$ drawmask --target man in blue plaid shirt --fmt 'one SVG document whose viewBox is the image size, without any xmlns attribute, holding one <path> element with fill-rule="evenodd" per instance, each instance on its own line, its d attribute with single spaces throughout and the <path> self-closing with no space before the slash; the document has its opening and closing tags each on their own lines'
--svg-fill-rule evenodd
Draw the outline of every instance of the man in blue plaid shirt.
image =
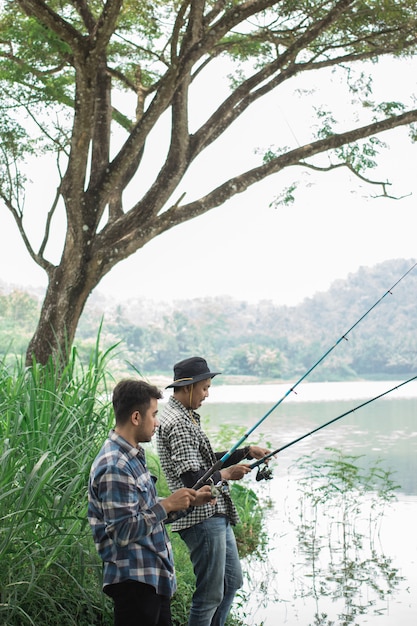
<svg viewBox="0 0 417 626">
<path fill-rule="evenodd" d="M 172 626 L 170 602 L 176 587 L 175 573 L 171 546 L 164 524 L 183 515 L 192 507 L 213 502 L 210 487 L 206 486 L 197 491 L 189 488 L 180 488 L 163 500 L 158 498 L 155 485 L 156 479 L 148 472 L 144 451 L 140 443 L 150 441 L 157 427 L 158 400 L 162 397 L 159 388 L 140 380 L 129 379 L 119 382 L 115 387 L 112 398 L 116 424 L 106 440 L 91 467 L 88 489 L 88 517 L 96 547 L 103 562 L 103 591 L 114 600 L 114 626 Z"/>
</svg>

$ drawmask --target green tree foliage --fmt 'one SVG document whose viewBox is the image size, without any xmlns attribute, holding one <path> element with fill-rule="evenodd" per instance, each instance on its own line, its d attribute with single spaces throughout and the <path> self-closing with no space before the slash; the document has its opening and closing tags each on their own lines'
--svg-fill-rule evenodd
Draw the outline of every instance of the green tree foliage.
<svg viewBox="0 0 417 626">
<path fill-rule="evenodd" d="M 36 328 L 27 348 L 27 361 L 46 363 L 50 356 L 67 354 L 89 295 L 111 269 L 163 232 L 201 215 L 262 180 L 294 165 L 323 171 L 344 166 L 367 182 L 383 146 L 379 133 L 407 125 L 414 139 L 417 114 L 413 102 L 398 102 L 394 93 L 387 103 L 374 100 L 371 77 L 373 64 L 386 55 L 404 59 L 416 53 L 417 19 L 415 0 L 336 0 L 303 2 L 263 0 L 157 0 L 76 0 L 5 0 L 0 10 L 0 210 L 10 211 L 31 259 L 47 273 L 48 285 Z M 304 144 L 286 145 L 279 129 L 271 133 L 273 146 L 261 147 L 255 167 L 241 172 L 229 167 L 237 151 L 253 150 L 254 146 L 231 145 L 219 151 L 218 170 L 212 175 L 192 176 L 196 188 L 185 201 L 188 190 L 187 177 L 198 171 L 204 157 L 257 102 L 273 93 L 287 97 L 286 86 L 301 76 L 328 76 L 333 68 L 350 96 L 349 111 L 329 111 L 325 103 L 315 104 L 306 89 L 303 93 L 304 119 L 312 120 Z M 45 156 L 50 175 L 40 201 L 35 199 L 30 182 L 30 159 Z M 219 76 L 223 66 L 232 75 L 226 92 L 212 88 L 213 75 Z M 204 92 L 214 101 L 208 113 L 200 113 L 197 95 Z M 157 156 L 148 147 L 156 129 L 162 129 Z M 295 187 L 291 185 L 277 194 L 286 202 L 293 200 Z M 387 183 L 379 183 L 382 194 L 387 195 Z M 178 349 L 183 350 L 183 339 L 178 332 Z M 326 166 L 319 157 L 326 155 Z"/>
<path fill-rule="evenodd" d="M 417 288 L 417 267 L 390 292 L 386 293 L 412 265 L 412 260 L 387 261 L 370 268 L 361 268 L 343 280 L 335 281 L 327 292 L 319 293 L 294 307 L 278 306 L 269 301 L 251 304 L 224 297 L 189 300 L 169 305 L 134 300 L 115 305 L 102 297 L 92 298 L 81 318 L 76 339 L 77 349 L 86 359 L 96 340 L 97 330 L 102 325 L 102 341 L 105 348 L 118 344 L 118 354 L 111 361 L 119 374 L 135 370 L 146 376 L 160 374 L 171 377 L 173 362 L 195 354 L 204 354 L 212 365 L 230 377 L 254 377 L 259 380 L 294 380 L 303 375 L 383 296 L 381 301 L 328 356 L 310 375 L 310 380 L 339 380 L 382 377 L 389 378 L 407 376 L 417 371 L 417 315 L 415 307 Z M 0 296 L 0 354 L 12 345 L 15 352 L 23 353 L 22 341 L 34 326 L 39 304 L 35 297 L 14 294 Z M 31 313 L 32 325 L 23 326 L 14 313 L 13 303 L 17 300 L 31 303 L 26 307 Z M 136 311 L 140 306 L 142 323 L 138 323 Z"/>
<path fill-rule="evenodd" d="M 412 270 L 390 293 L 386 293 L 413 264 L 411 260 L 385 261 L 372 268 L 361 268 L 343 280 L 335 281 L 327 291 L 305 299 L 301 304 L 291 307 L 274 305 L 271 301 L 252 304 L 227 298 L 206 298 L 174 303 L 168 317 L 165 306 L 159 313 L 160 345 L 156 329 L 158 323 L 155 318 L 157 311 L 151 303 L 152 322 L 142 327 L 140 347 L 129 351 L 128 361 L 142 372 L 171 374 L 173 362 L 180 358 L 196 354 L 204 354 L 214 366 L 229 376 L 252 376 L 262 380 L 280 379 L 293 380 L 304 374 L 314 364 L 385 294 L 381 301 L 328 356 L 310 375 L 310 380 L 339 380 L 382 377 L 391 378 L 415 373 L 417 366 L 416 314 L 414 305 L 417 289 L 417 269 Z M 124 306 L 125 326 L 136 323 L 129 313 L 137 308 L 133 301 Z M 182 322 L 180 342 L 178 338 L 178 327 L 175 323 L 179 318 Z M 80 329 L 89 315 L 88 308 L 80 324 Z M 112 337 L 124 338 L 112 328 Z M 112 316 L 111 309 L 107 309 L 105 319 Z M 166 323 L 172 317 L 173 323 Z"/>
</svg>

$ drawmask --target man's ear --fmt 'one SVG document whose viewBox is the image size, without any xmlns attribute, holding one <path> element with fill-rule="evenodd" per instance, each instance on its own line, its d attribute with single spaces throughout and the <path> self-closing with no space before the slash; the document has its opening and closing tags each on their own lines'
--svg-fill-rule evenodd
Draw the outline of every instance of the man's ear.
<svg viewBox="0 0 417 626">
<path fill-rule="evenodd" d="M 141 419 L 141 415 L 139 411 L 137 410 L 135 410 L 131 415 L 131 423 L 136 426 L 138 425 Z"/>
</svg>

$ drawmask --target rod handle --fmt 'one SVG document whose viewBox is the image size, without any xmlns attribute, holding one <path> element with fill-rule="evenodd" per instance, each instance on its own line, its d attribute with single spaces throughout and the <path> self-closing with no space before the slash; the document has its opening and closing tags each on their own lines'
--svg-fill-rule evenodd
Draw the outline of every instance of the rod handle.
<svg viewBox="0 0 417 626">
<path fill-rule="evenodd" d="M 202 476 L 200 478 L 195 484 L 192 488 L 195 490 L 197 490 L 204 486 L 206 482 L 216 471 L 220 470 L 223 465 L 223 461 L 220 459 Z"/>
</svg>

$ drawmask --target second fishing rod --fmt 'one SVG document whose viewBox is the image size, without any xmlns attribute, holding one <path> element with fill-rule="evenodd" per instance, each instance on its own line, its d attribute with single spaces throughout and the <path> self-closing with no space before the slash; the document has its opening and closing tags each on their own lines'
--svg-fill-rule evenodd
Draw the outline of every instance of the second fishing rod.
<svg viewBox="0 0 417 626">
<path fill-rule="evenodd" d="M 264 480 L 268 480 L 272 478 L 272 471 L 267 464 L 270 459 L 279 453 L 296 444 L 317 432 L 329 426 L 339 420 L 351 414 L 385 396 L 395 391 L 409 383 L 417 380 L 417 375 L 416 375 L 367 400 L 322 424 L 316 427 L 286 444 L 283 445 L 250 464 L 250 468 L 258 470 L 256 478 L 257 481 Z"/>
<path fill-rule="evenodd" d="M 343 333 L 331 347 L 308 369 L 304 375 L 300 377 L 270 409 L 251 427 L 247 430 L 231 448 L 196 482 L 193 488 L 198 489 L 204 485 L 216 471 L 220 470 L 233 453 L 271 414 L 290 394 L 295 392 L 296 387 L 310 375 L 310 374 L 343 340 L 347 340 L 348 335 L 369 315 L 372 310 L 376 308 L 387 295 L 392 295 L 392 291 L 417 265 L 417 261 L 363 314 L 353 323 L 347 331 Z"/>
</svg>

